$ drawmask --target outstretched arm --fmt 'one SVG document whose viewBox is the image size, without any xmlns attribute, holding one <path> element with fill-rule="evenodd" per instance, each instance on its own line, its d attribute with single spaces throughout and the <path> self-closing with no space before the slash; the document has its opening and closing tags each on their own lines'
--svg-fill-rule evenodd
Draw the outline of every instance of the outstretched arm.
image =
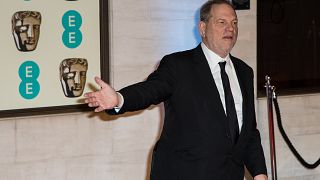
<svg viewBox="0 0 320 180">
<path fill-rule="evenodd" d="M 117 106 L 118 106 L 119 102 L 120 102 L 120 98 L 118 94 L 110 85 L 106 83 L 98 77 L 95 77 L 95 82 L 102 88 L 98 91 L 94 92 L 89 92 L 84 94 L 85 99 L 85 103 L 88 103 L 88 106 L 91 107 L 96 107 L 95 112 L 99 112 L 103 111 L 107 109 L 111 109 Z"/>
<path fill-rule="evenodd" d="M 154 72 L 150 74 L 146 80 L 138 83 L 133 84 L 122 89 L 117 92 L 109 85 L 96 76 L 95 81 L 101 88 L 101 90 L 94 92 L 87 93 L 84 95 L 86 104 L 87 102 L 90 107 L 96 107 L 95 112 L 99 112 L 105 110 L 111 110 L 106 112 L 112 115 L 117 114 L 121 114 L 128 111 L 133 111 L 140 110 L 144 109 L 148 107 L 152 104 L 157 104 L 164 101 L 168 99 L 173 92 L 174 91 L 174 87 L 177 83 L 176 78 L 176 63 L 167 56 L 165 56 L 161 61 L 159 66 Z"/>
</svg>

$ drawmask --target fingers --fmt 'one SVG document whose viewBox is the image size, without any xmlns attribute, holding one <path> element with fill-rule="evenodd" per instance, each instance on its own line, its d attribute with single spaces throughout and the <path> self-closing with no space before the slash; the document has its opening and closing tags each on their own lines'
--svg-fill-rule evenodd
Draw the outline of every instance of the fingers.
<svg viewBox="0 0 320 180">
<path fill-rule="evenodd" d="M 93 97 L 89 97 L 85 98 L 85 103 L 92 103 L 97 101 L 96 98 L 97 97 L 91 96 Z"/>
<path fill-rule="evenodd" d="M 96 112 L 100 112 L 106 109 L 104 108 L 101 106 L 100 106 L 98 102 L 91 102 L 93 103 L 88 103 L 89 108 L 90 107 L 98 107 L 94 109 L 96 110 L 93 110 Z"/>
<path fill-rule="evenodd" d="M 99 102 L 99 100 L 95 97 L 89 97 L 91 98 L 87 98 L 85 99 L 85 103 L 87 103 L 89 107 L 100 107 L 98 106 L 102 107 L 101 104 L 103 103 Z"/>
<path fill-rule="evenodd" d="M 90 107 L 97 107 L 95 110 L 95 112 L 100 112 L 106 109 L 99 103 L 99 100 L 98 102 L 94 96 L 93 98 L 89 98 L 84 101 L 89 104 L 87 105 Z"/>
<path fill-rule="evenodd" d="M 96 76 L 95 78 L 95 82 L 102 88 L 106 87 L 107 85 L 108 87 L 107 83 L 106 83 L 100 78 Z"/>
<path fill-rule="evenodd" d="M 95 92 L 87 92 L 89 93 L 85 93 L 84 96 L 86 98 L 94 97 Z"/>
<path fill-rule="evenodd" d="M 98 102 L 95 94 L 97 93 L 94 92 L 88 92 L 90 93 L 85 93 L 84 95 L 85 99 L 85 103 L 87 103 L 89 107 L 95 107 L 99 106 L 99 102 Z"/>
<path fill-rule="evenodd" d="M 97 102 L 91 102 L 93 103 L 88 103 L 88 106 L 91 107 L 98 107 L 99 105 L 99 103 Z"/>
<path fill-rule="evenodd" d="M 111 100 L 112 98 L 115 93 L 115 91 L 113 94 L 113 88 L 106 83 L 100 78 L 96 76 L 95 78 L 95 82 L 101 87 L 101 89 L 95 92 L 88 92 L 84 94 L 85 99 L 85 103 L 87 103 L 89 107 L 93 107 L 97 108 L 93 111 L 98 112 L 100 112 L 106 110 L 104 109 L 113 108 L 112 103 L 111 103 L 107 101 L 111 96 Z"/>
<path fill-rule="evenodd" d="M 85 103 L 87 103 L 89 107 L 98 107 L 93 111 L 98 112 L 100 112 L 104 110 L 105 110 L 105 109 L 102 104 L 104 103 L 99 102 L 99 100 L 95 97 L 95 93 L 86 93 L 85 96 L 86 96 Z"/>
<path fill-rule="evenodd" d="M 100 106 L 101 107 L 96 108 L 95 111 L 96 112 L 100 112 L 104 110 L 104 108 Z"/>
</svg>

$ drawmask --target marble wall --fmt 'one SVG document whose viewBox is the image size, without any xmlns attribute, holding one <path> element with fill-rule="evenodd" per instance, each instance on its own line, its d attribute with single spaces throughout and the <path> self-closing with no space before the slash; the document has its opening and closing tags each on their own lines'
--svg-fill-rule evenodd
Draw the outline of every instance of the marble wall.
<svg viewBox="0 0 320 180">
<path fill-rule="evenodd" d="M 138 180 L 147 180 L 149 168 L 151 150 L 161 131 L 163 115 L 163 109 L 161 104 L 144 110 L 119 116 L 110 117 L 102 113 L 95 114 L 91 112 L 30 117 L 0 119 L 0 179 L 9 180 Z M 196 24 L 199 7 L 206 0 L 140 0 L 136 1 L 128 0 L 110 0 L 110 36 L 111 84 L 117 89 L 135 82 L 144 80 L 148 74 L 154 70 L 162 57 L 166 54 L 195 47 L 199 41 Z M 319 158 L 320 138 L 320 117 L 319 94 L 279 97 L 284 126 L 297 149 L 309 162 L 313 162 Z M 239 18 L 239 38 L 232 54 L 245 60 L 251 66 L 256 70 L 256 0 L 251 0 L 251 10 L 237 11 Z M 310 170 L 303 168 L 288 149 L 276 126 L 276 139 L 278 170 L 278 179 L 285 180 L 313 180 L 320 179 L 320 169 Z M 256 100 L 258 126 L 261 131 L 262 141 L 270 172 L 268 131 L 266 107 L 266 99 L 262 98 Z"/>
</svg>

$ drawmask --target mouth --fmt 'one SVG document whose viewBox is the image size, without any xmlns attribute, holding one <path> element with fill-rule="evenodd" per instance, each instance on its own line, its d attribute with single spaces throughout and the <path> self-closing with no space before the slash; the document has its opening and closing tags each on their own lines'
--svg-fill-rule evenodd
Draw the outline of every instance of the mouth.
<svg viewBox="0 0 320 180">
<path fill-rule="evenodd" d="M 33 40 L 29 40 L 25 41 L 25 45 L 26 44 L 32 45 L 35 44 L 35 41 Z"/>
<path fill-rule="evenodd" d="M 73 91 L 78 91 L 82 90 L 82 87 L 80 86 L 74 86 L 70 89 Z"/>
<path fill-rule="evenodd" d="M 222 37 L 224 38 L 222 39 L 227 40 L 233 40 L 233 36 L 231 35 L 226 35 Z"/>
</svg>

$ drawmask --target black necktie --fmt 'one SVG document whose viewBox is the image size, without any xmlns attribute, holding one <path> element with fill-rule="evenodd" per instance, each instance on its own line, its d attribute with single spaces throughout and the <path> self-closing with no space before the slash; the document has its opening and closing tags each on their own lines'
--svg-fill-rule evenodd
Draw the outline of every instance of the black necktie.
<svg viewBox="0 0 320 180">
<path fill-rule="evenodd" d="M 228 76 L 226 73 L 225 69 L 226 61 L 222 62 L 219 62 L 222 81 L 224 90 L 225 98 L 226 111 L 229 127 L 230 131 L 230 135 L 233 143 L 234 145 L 237 141 L 239 136 L 239 129 L 237 117 L 234 100 L 232 94 L 230 86 L 230 84 Z"/>
</svg>

